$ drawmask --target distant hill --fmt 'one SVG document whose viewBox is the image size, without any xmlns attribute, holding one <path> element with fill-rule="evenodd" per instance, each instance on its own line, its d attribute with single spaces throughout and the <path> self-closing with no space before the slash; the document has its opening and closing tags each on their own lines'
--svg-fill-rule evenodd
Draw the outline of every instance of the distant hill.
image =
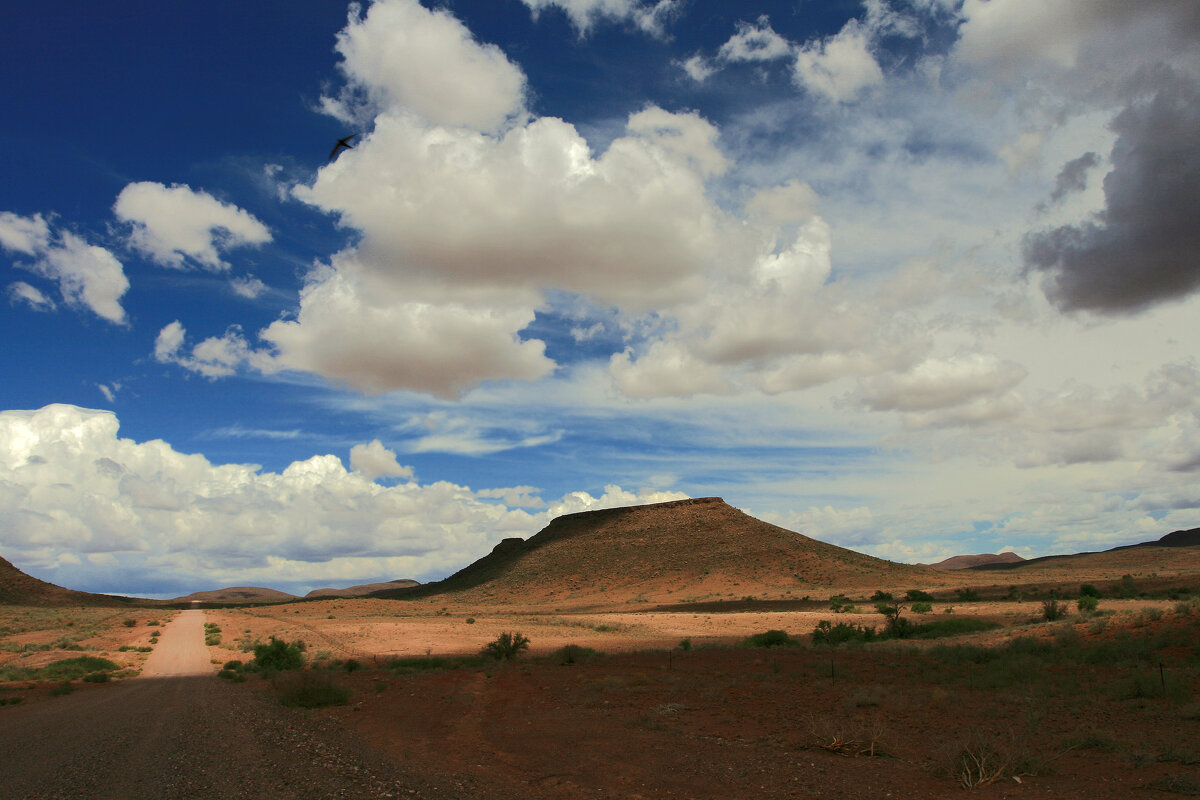
<svg viewBox="0 0 1200 800">
<path fill-rule="evenodd" d="M 1178 530 L 1167 534 L 1155 541 L 1115 548 L 1114 550 L 1149 547 L 1189 547 L 1200 546 L 1200 528 L 1185 530 Z"/>
<path fill-rule="evenodd" d="M 1026 560 L 1012 551 L 996 554 L 957 555 L 933 564 L 927 565 L 934 569 L 952 571 L 976 568 L 983 565 L 998 564 L 1016 564 Z"/>
<path fill-rule="evenodd" d="M 311 599 L 330 597 L 358 597 L 392 589 L 412 588 L 421 585 L 417 581 L 410 579 L 398 579 L 392 581 L 358 585 L 341 589 L 323 588 L 310 591 L 304 598 Z"/>
<path fill-rule="evenodd" d="M 276 603 L 299 599 L 297 596 L 272 589 L 260 587 L 229 587 L 221 589 L 196 592 L 167 602 L 174 603 L 198 602 L 221 603 Z"/>
<path fill-rule="evenodd" d="M 53 606 L 117 606 L 131 604 L 137 602 L 128 598 L 70 590 L 35 578 L 21 571 L 4 558 L 0 558 L 0 604 L 9 605 Z"/>
<path fill-rule="evenodd" d="M 375 596 L 416 597 L 451 593 L 464 602 L 527 604 L 547 603 L 581 605 L 642 600 L 649 602 L 683 602 L 726 597 L 798 597 L 811 592 L 820 597 L 830 587 L 893 588 L 944 583 L 942 574 L 925 568 L 886 561 L 818 541 L 752 517 L 713 497 L 563 515 L 528 540 L 506 538 L 486 556 L 440 582 L 411 589 L 386 591 Z"/>
</svg>

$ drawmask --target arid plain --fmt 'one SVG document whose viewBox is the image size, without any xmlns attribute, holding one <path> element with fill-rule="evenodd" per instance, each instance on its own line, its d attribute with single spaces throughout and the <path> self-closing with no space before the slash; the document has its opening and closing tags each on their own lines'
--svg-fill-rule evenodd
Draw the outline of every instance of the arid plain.
<svg viewBox="0 0 1200 800">
<path fill-rule="evenodd" d="M 349 693 L 342 702 L 311 710 L 284 709 L 275 702 L 289 676 L 233 669 L 191 680 L 219 686 L 221 701 L 289 729 L 318 731 L 347 752 L 336 775 L 372 774 L 371 787 L 345 796 L 674 798 L 945 797 L 959 796 L 1128 798 L 1149 790 L 1180 797 L 1200 793 L 1200 547 L 1151 546 L 1044 560 L 1004 569 L 945 571 L 879 561 L 758 522 L 713 498 L 561 518 L 531 540 L 503 542 L 494 553 L 439 585 L 389 590 L 385 595 L 221 607 L 201 603 L 191 638 L 204 638 L 210 675 L 232 662 L 251 663 L 255 647 L 276 640 L 305 643 L 305 673 Z M 61 595 L 50 606 L 9 602 L 0 611 L 0 735 L 46 710 L 135 683 L 182 610 L 163 604 L 80 605 L 76 596 Z M 104 682 L 40 674 L 56 663 L 85 656 L 108 659 L 115 667 Z M 856 642 L 865 629 L 886 630 L 886 617 L 874 607 L 887 595 L 907 626 L 906 635 Z M 486 644 L 515 631 L 529 639 L 529 649 L 510 661 L 479 656 Z M 822 621 L 851 641 L 820 643 Z M 285 796 L 267 788 L 243 796 Z M 375 767 L 345 766 L 361 756 Z M 381 780 L 380 762 L 397 771 Z M 1048 621 L 1047 606 L 1066 613 Z"/>
</svg>

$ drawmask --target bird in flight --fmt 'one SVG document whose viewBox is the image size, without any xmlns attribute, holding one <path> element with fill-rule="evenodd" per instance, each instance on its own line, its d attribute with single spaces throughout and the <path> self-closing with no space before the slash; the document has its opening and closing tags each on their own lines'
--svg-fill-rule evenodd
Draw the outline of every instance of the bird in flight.
<svg viewBox="0 0 1200 800">
<path fill-rule="evenodd" d="M 339 154 L 342 150 L 353 149 L 354 145 L 350 144 L 350 140 L 356 137 L 359 134 L 352 134 L 339 139 L 333 148 L 329 156 L 329 161 L 333 161 Z"/>
</svg>

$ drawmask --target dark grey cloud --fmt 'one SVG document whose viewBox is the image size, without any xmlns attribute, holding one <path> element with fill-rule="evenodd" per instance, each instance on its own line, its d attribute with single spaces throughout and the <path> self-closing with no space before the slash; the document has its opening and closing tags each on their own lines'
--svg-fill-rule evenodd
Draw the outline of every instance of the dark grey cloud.
<svg viewBox="0 0 1200 800">
<path fill-rule="evenodd" d="M 1056 178 L 1055 186 L 1050 196 L 1050 203 L 1059 203 L 1069 194 L 1082 191 L 1087 188 L 1087 172 L 1100 163 L 1100 156 L 1093 152 L 1089 152 L 1066 163 Z"/>
<path fill-rule="evenodd" d="M 1106 207 L 1092 221 L 1028 235 L 1023 246 L 1027 268 L 1047 273 L 1044 288 L 1048 298 L 1064 311 L 1089 310 L 1108 314 L 1130 313 L 1200 290 L 1200 91 L 1193 83 L 1163 68 L 1142 77 L 1139 94 L 1111 123 L 1117 137 L 1110 159 L 1113 167 L 1104 180 Z"/>
</svg>

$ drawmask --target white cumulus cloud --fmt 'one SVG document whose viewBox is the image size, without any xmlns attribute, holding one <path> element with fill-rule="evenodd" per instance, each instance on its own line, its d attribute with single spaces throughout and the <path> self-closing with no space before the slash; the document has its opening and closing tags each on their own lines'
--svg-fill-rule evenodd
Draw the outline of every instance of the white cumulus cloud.
<svg viewBox="0 0 1200 800">
<path fill-rule="evenodd" d="M 108 249 L 87 243 L 84 239 L 68 231 L 54 232 L 40 214 L 25 218 L 5 211 L 0 216 L 0 248 L 36 258 L 33 262 L 20 264 L 24 269 L 57 283 L 64 302 L 70 306 L 87 308 L 97 315 L 115 324 L 126 324 L 126 314 L 119 300 L 130 286 L 120 261 Z M 41 310 L 52 308 L 54 304 L 42 291 L 24 282 L 10 286 L 10 296 Z"/>
<path fill-rule="evenodd" d="M 398 464 L 396 453 L 384 447 L 378 439 L 368 443 L 355 445 L 351 448 L 350 455 L 351 469 L 361 474 L 370 481 L 382 476 L 391 477 L 413 478 L 413 468 Z"/>
<path fill-rule="evenodd" d="M 379 485 L 367 473 L 396 474 L 404 471 L 377 441 L 355 450 L 357 467 L 348 471 L 337 457 L 323 454 L 292 463 L 277 474 L 246 464 L 213 465 L 204 456 L 181 453 L 164 441 L 137 442 L 121 437 L 114 413 L 54 404 L 35 411 L 0 411 L 0 550 L 20 567 L 58 582 L 117 592 L 135 583 L 163 586 L 162 591 L 178 593 L 221 585 L 326 585 L 333 580 L 369 579 L 384 574 L 417 578 L 444 575 L 486 554 L 502 537 L 533 535 L 559 513 L 682 497 L 677 493 L 629 491 L 611 485 L 599 499 L 585 492 L 573 493 L 536 515 L 495 503 L 496 491 L 477 496 L 470 488 L 447 483 Z M 527 504 L 523 491 L 502 490 Z M 85 570 L 81 562 L 103 565 L 103 570 Z"/>
<path fill-rule="evenodd" d="M 208 193 L 177 184 L 169 187 L 157 182 L 130 183 L 121 191 L 114 206 L 116 217 L 132 226 L 128 241 L 134 248 L 162 266 L 183 269 L 194 263 L 211 270 L 220 271 L 229 269 L 229 264 L 221 259 L 220 252 L 234 247 L 260 245 L 272 241 L 270 231 L 252 215 L 232 204 L 221 202 Z"/>
</svg>

